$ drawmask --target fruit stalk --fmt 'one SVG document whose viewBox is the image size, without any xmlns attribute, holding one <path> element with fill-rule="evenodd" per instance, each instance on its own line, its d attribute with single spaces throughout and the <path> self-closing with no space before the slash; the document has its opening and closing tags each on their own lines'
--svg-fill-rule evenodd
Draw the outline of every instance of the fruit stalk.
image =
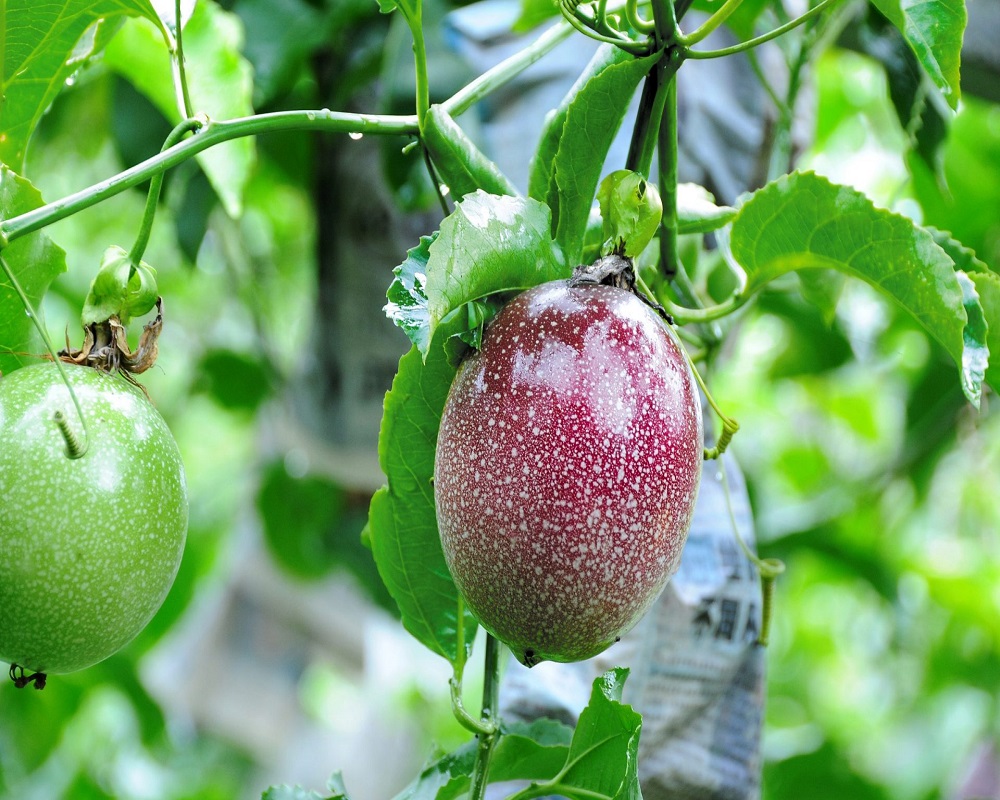
<svg viewBox="0 0 1000 800">
<path fill-rule="evenodd" d="M 488 782 L 489 767 L 497 740 L 500 734 L 496 715 L 499 704 L 500 669 L 500 655 L 503 645 L 493 636 L 488 633 L 486 638 L 484 683 L 481 719 L 483 723 L 491 732 L 478 735 L 479 743 L 469 796 L 470 800 L 483 800 Z"/>
</svg>

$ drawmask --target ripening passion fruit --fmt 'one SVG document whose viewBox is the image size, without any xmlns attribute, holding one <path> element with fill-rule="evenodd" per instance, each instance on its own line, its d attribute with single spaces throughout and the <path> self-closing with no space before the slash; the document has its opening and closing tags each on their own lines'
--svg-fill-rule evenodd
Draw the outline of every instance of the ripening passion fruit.
<svg viewBox="0 0 1000 800">
<path fill-rule="evenodd" d="M 434 492 L 444 554 L 458 588 L 480 623 L 529 667 L 543 660 L 576 661 L 601 653 L 641 618 L 676 570 L 696 500 L 704 454 L 700 395 L 680 342 L 656 312 L 629 291 L 611 286 L 554 281 L 525 291 L 503 308 L 486 330 L 481 348 L 462 363 L 444 408 L 436 450 Z"/>
</svg>

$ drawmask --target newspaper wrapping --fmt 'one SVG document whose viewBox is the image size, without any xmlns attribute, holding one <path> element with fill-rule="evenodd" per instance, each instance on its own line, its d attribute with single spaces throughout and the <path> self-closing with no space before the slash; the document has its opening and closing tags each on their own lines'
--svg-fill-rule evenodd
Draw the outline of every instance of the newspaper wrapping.
<svg viewBox="0 0 1000 800">
<path fill-rule="evenodd" d="M 761 594 L 759 577 L 734 536 L 725 493 L 727 482 L 733 512 L 744 542 L 753 547 L 753 523 L 742 473 L 731 456 L 725 456 L 726 482 L 718 462 L 707 462 L 687 543 L 678 570 L 652 609 L 623 640 L 592 660 L 570 664 L 543 663 L 529 670 L 511 659 L 501 686 L 501 716 L 508 720 L 552 717 L 572 724 L 589 698 L 592 680 L 614 665 L 631 669 L 623 698 L 644 716 L 639 748 L 639 774 L 644 800 L 752 800 L 760 795 L 760 748 L 764 687 L 764 652 L 757 642 L 761 620 Z M 496 787 L 490 798 L 503 797 L 510 788 Z"/>
</svg>

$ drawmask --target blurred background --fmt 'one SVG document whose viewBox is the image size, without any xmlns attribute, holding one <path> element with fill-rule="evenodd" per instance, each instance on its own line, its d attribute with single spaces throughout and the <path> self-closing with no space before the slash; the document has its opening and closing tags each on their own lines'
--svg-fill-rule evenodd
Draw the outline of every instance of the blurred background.
<svg viewBox="0 0 1000 800">
<path fill-rule="evenodd" d="M 387 799 L 407 783 L 430 753 L 466 740 L 447 704 L 449 669 L 404 634 L 362 539 L 369 497 L 382 481 L 375 452 L 382 400 L 408 341 L 380 313 L 393 267 L 441 215 L 418 153 L 402 154 L 404 141 L 288 132 L 259 138 L 241 217 L 233 219 L 193 161 L 170 172 L 146 261 L 156 267 L 167 312 L 158 365 L 143 381 L 174 432 L 186 464 L 192 504 L 188 545 L 177 583 L 152 625 L 123 651 L 91 670 L 53 678 L 43 693 L 0 685 L 0 797 L 153 800 L 254 798 L 274 782 L 319 787 L 339 768 L 356 800 Z M 821 314 L 792 279 L 770 287 L 735 325 L 711 375 L 716 399 L 742 425 L 732 447 L 746 472 L 762 555 L 783 558 L 768 664 L 764 797 L 890 800 L 1000 798 L 1000 418 L 992 392 L 978 415 L 963 401 L 953 362 L 890 304 L 861 283 L 847 283 L 837 306 Z M 877 203 L 954 234 L 995 271 L 1000 267 L 1000 52 L 990 32 L 1000 30 L 997 4 L 971 3 L 963 71 L 965 94 L 957 117 L 938 111 L 933 93 L 922 98 L 919 124 L 903 125 L 893 88 L 906 64 L 884 22 L 862 4 L 804 68 L 794 149 L 797 166 L 863 189 Z M 412 113 L 412 60 L 406 28 L 368 0 L 199 0 L 193 19 L 233 80 L 244 82 L 254 109 L 328 108 Z M 29 150 L 27 175 L 50 201 L 98 181 L 155 153 L 171 127 L 135 78 L 147 27 L 129 20 L 102 56 L 85 64 L 47 114 Z M 716 132 L 681 154 L 690 180 L 703 181 L 726 203 L 763 180 L 761 149 L 777 115 L 762 88 L 752 103 L 735 76 L 680 89 L 686 125 Z M 576 37 L 462 122 L 517 183 L 523 183 L 536 131 L 587 60 L 589 44 Z M 494 1 L 461 10 L 443 0 L 425 1 L 434 95 L 442 99 L 523 42 L 509 31 L 520 9 Z M 133 241 L 146 196 L 142 186 L 49 228 L 47 233 L 67 251 L 69 271 L 55 282 L 44 307 L 50 330 L 76 332 L 80 308 L 104 247 Z M 788 43 L 762 53 L 756 67 L 780 83 L 796 53 Z"/>
</svg>

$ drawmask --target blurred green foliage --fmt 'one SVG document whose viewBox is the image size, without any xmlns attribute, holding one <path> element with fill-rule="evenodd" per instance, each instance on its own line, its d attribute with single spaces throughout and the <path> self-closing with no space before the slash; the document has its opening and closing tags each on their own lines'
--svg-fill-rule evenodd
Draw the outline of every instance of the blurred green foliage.
<svg viewBox="0 0 1000 800">
<path fill-rule="evenodd" d="M 743 427 L 732 445 L 746 472 L 755 510 L 762 555 L 783 558 L 789 567 L 778 583 L 775 623 L 769 654 L 765 798 L 890 798 L 900 800 L 949 796 L 956 788 L 982 743 L 1000 737 L 1000 479 L 1000 426 L 992 393 L 978 415 L 964 400 L 939 349 L 889 302 L 862 285 L 848 282 L 829 326 L 795 294 L 769 292 L 742 321 L 716 376 L 716 396 Z M 1000 108 L 967 97 L 941 153 L 946 185 L 934 180 L 921 160 L 900 161 L 902 138 L 878 65 L 864 57 L 833 51 L 823 58 L 818 75 L 818 141 L 805 163 L 865 185 L 877 201 L 960 236 L 995 270 L 999 265 L 996 250 L 1000 181 L 996 171 Z"/>
</svg>

